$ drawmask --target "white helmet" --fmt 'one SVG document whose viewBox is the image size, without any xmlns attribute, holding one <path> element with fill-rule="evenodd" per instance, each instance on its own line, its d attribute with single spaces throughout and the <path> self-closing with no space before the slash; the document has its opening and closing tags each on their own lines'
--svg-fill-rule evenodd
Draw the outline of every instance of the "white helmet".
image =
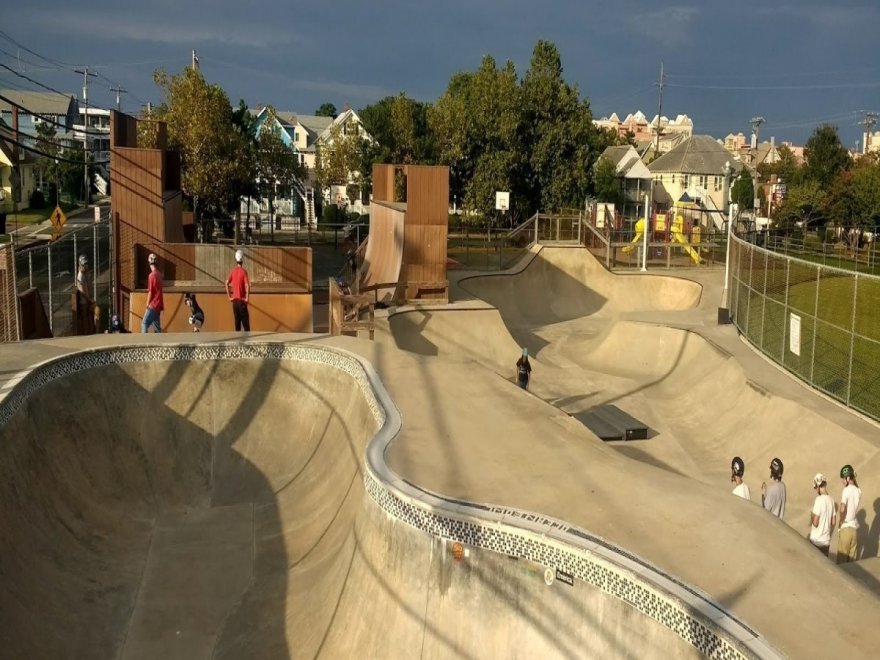
<svg viewBox="0 0 880 660">
<path fill-rule="evenodd" d="M 240 250 L 236 250 L 235 255 L 235 260 L 238 264 L 239 263 L 243 262 L 244 256 L 243 251 L 239 249 Z"/>
<path fill-rule="evenodd" d="M 157 257 L 154 253 L 150 253 L 148 257 L 148 262 L 151 266 L 152 265 L 157 263 Z"/>
<path fill-rule="evenodd" d="M 86 255 L 85 254 L 81 254 L 78 259 L 78 262 L 79 266 L 87 266 L 88 264 L 88 260 Z"/>
</svg>

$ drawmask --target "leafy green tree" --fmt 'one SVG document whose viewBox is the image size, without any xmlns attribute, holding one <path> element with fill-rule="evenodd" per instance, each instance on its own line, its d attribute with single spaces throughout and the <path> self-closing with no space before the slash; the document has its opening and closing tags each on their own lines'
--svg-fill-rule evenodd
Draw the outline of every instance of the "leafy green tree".
<svg viewBox="0 0 880 660">
<path fill-rule="evenodd" d="M 621 186 L 621 180 L 618 176 L 616 167 L 612 161 L 605 157 L 600 157 L 595 165 L 594 178 L 594 189 L 596 198 L 599 202 L 612 203 L 619 206 L 623 200 L 623 196 Z"/>
<path fill-rule="evenodd" d="M 61 192 L 65 193 L 72 199 L 84 199 L 84 163 L 87 159 L 90 163 L 94 160 L 92 156 L 87 157 L 82 145 L 76 144 L 61 151 L 59 161 L 56 166 L 57 176 Z M 93 186 L 94 168 L 90 165 L 88 183 Z"/>
<path fill-rule="evenodd" d="M 866 158 L 851 169 L 839 172 L 828 193 L 825 203 L 828 215 L 835 223 L 844 229 L 851 248 L 855 249 L 862 239 L 864 232 L 876 228 L 880 222 L 880 167 Z"/>
<path fill-rule="evenodd" d="M 754 184 L 750 172 L 744 167 L 734 182 L 731 191 L 731 202 L 738 204 L 740 210 L 750 210 L 754 208 Z"/>
<path fill-rule="evenodd" d="M 347 186 L 351 183 L 359 189 L 360 183 L 361 149 L 360 144 L 364 141 L 360 135 L 352 134 L 344 134 L 342 126 L 336 125 L 331 128 L 328 136 L 318 147 L 316 156 L 315 177 L 320 189 L 325 189 L 332 185 L 343 185 Z"/>
<path fill-rule="evenodd" d="M 765 181 L 769 181 L 771 175 L 776 174 L 778 179 L 788 185 L 795 185 L 801 182 L 802 176 L 801 167 L 798 163 L 794 154 L 787 145 L 783 145 L 778 148 L 779 161 L 769 164 L 762 163 L 758 168 L 761 175 L 761 179 Z"/>
<path fill-rule="evenodd" d="M 334 118 L 338 115 L 336 107 L 333 103 L 325 102 L 315 111 L 315 115 L 318 116 L 329 117 Z"/>
<path fill-rule="evenodd" d="M 557 210 L 564 207 L 580 207 L 588 191 L 591 165 L 600 154 L 594 152 L 598 136 L 592 121 L 592 115 L 588 102 L 580 100 L 578 89 L 563 80 L 561 58 L 555 45 L 546 41 L 538 41 L 534 49 L 530 66 L 523 81 L 521 93 L 523 142 L 529 148 L 527 184 L 531 191 L 530 197 L 547 210 Z"/>
<path fill-rule="evenodd" d="M 57 139 L 55 126 L 47 122 L 40 122 L 36 128 L 36 149 L 47 155 L 38 157 L 38 169 L 43 185 L 49 184 L 53 187 L 58 188 L 59 164 L 55 160 L 62 150 Z"/>
<path fill-rule="evenodd" d="M 192 201 L 195 222 L 200 222 L 200 204 L 215 208 L 223 208 L 228 200 L 228 192 L 239 175 L 237 159 L 241 143 L 233 128 L 232 109 L 225 91 L 217 85 L 207 83 L 199 71 L 188 68 L 173 77 L 160 69 L 154 73 L 154 80 L 164 93 L 163 103 L 154 111 L 154 117 L 167 123 L 169 146 L 178 150 L 181 156 L 182 190 Z M 210 228 L 203 225 L 203 241 L 209 237 Z"/>
<path fill-rule="evenodd" d="M 257 121 L 243 100 L 239 100 L 239 105 L 232 113 L 233 140 L 237 145 L 236 166 L 229 190 L 228 203 L 234 214 L 235 220 L 235 234 L 234 239 L 236 244 L 241 243 L 241 201 L 243 197 L 259 196 L 259 189 L 256 182 L 257 174 Z M 248 224 L 250 219 L 248 210 Z"/>
<path fill-rule="evenodd" d="M 816 180 L 811 180 L 788 187 L 786 196 L 775 215 L 774 221 L 777 226 L 789 232 L 793 231 L 798 225 L 802 225 L 805 231 L 812 225 L 818 224 L 824 217 L 825 199 L 826 195 Z"/>
<path fill-rule="evenodd" d="M 429 124 L 436 140 L 439 161 L 450 165 L 450 190 L 470 208 L 484 214 L 490 214 L 494 211 L 495 192 L 499 190 L 511 191 L 511 213 L 523 213 L 528 198 L 524 195 L 524 186 L 520 183 L 524 153 L 520 146 L 520 92 L 515 68 L 510 61 L 501 69 L 491 56 L 485 56 L 477 72 L 456 74 L 451 80 L 446 92 L 429 111 Z"/>
<path fill-rule="evenodd" d="M 816 129 L 805 145 L 804 155 L 805 159 L 804 172 L 805 178 L 817 181 L 821 187 L 827 191 L 830 187 L 838 173 L 849 168 L 853 164 L 849 153 L 841 142 L 836 128 L 829 125 L 822 125 Z"/>
</svg>

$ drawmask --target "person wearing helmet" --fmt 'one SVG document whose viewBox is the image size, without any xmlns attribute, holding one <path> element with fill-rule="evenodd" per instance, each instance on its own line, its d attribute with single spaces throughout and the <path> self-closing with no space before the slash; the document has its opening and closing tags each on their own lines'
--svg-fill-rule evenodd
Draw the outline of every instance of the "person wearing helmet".
<svg viewBox="0 0 880 660">
<path fill-rule="evenodd" d="M 235 327 L 236 332 L 242 330 L 249 332 L 250 328 L 248 307 L 249 297 L 249 276 L 243 265 L 244 254 L 240 249 L 235 252 L 236 264 L 230 272 L 225 284 L 227 295 L 232 304 Z"/>
<path fill-rule="evenodd" d="M 743 459 L 737 456 L 732 459 L 731 466 L 731 482 L 735 483 L 735 487 L 732 492 L 734 495 L 749 501 L 751 500 L 750 489 L 743 479 L 745 467 Z"/>
<path fill-rule="evenodd" d="M 95 333 L 95 304 L 91 294 L 92 286 L 89 268 L 88 259 L 85 254 L 81 254 L 78 258 L 78 268 L 75 281 L 77 293 L 77 318 L 82 320 L 82 326 L 77 325 L 81 330 L 84 326 L 86 333 L 91 334 Z"/>
<path fill-rule="evenodd" d="M 528 349 L 524 347 L 521 355 L 516 364 L 517 370 L 517 385 L 523 389 L 527 389 L 530 381 L 530 376 L 532 369 L 529 359 L 528 353 Z"/>
<path fill-rule="evenodd" d="M 184 301 L 190 312 L 188 319 L 189 324 L 193 327 L 193 332 L 200 332 L 201 329 L 205 321 L 205 316 L 203 311 L 197 301 L 195 293 L 186 292 L 184 295 Z"/>
<path fill-rule="evenodd" d="M 826 478 L 823 474 L 817 473 L 813 480 L 813 487 L 816 491 L 816 496 L 811 513 L 811 524 L 808 537 L 811 543 L 816 547 L 827 557 L 829 554 L 831 535 L 836 522 L 835 504 L 833 498 L 828 494 Z"/>
<path fill-rule="evenodd" d="M 147 304 L 142 320 L 141 327 L 141 332 L 146 334 L 152 326 L 157 333 L 161 333 L 161 325 L 160 323 L 161 313 L 164 309 L 163 284 L 163 279 L 161 274 L 158 269 L 157 260 L 157 256 L 151 252 L 148 257 L 150 272 L 148 279 Z"/>
<path fill-rule="evenodd" d="M 786 499 L 786 488 L 782 481 L 783 469 L 783 462 L 778 458 L 773 458 L 770 465 L 771 481 L 769 485 L 764 481 L 761 486 L 762 498 L 762 504 L 765 509 L 780 519 L 784 518 Z"/>
<path fill-rule="evenodd" d="M 840 477 L 844 486 L 839 507 L 839 517 L 841 522 L 838 537 L 837 564 L 848 563 L 856 560 L 857 542 L 857 532 L 859 525 L 856 515 L 859 508 L 862 492 L 856 480 L 856 474 L 851 465 L 844 465 L 840 472 Z"/>
</svg>

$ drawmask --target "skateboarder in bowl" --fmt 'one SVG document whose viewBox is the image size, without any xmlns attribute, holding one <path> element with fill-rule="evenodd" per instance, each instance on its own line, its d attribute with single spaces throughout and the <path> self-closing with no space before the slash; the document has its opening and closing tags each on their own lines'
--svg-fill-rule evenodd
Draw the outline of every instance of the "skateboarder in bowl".
<svg viewBox="0 0 880 660">
<path fill-rule="evenodd" d="M 523 389 L 528 389 L 532 369 L 528 355 L 528 349 L 524 347 L 521 355 L 516 364 L 517 370 L 517 385 Z"/>
</svg>

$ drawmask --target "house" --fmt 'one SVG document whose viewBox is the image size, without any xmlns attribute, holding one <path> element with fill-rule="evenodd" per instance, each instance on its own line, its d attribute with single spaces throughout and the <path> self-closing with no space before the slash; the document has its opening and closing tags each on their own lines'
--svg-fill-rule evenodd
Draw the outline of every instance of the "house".
<svg viewBox="0 0 880 660">
<path fill-rule="evenodd" d="M 10 127 L 0 118 L 0 214 L 4 213 L 9 214 L 16 210 L 24 209 L 29 207 L 31 194 L 37 186 L 37 182 L 35 174 L 36 164 L 36 157 L 26 150 L 15 146 L 15 135 Z"/>
<path fill-rule="evenodd" d="M 594 125 L 600 128 L 613 131 L 620 137 L 631 135 L 637 146 L 639 153 L 643 155 L 648 151 L 656 148 L 660 154 L 665 153 L 673 148 L 683 139 L 689 137 L 693 134 L 693 122 L 687 115 L 679 114 L 673 119 L 663 116 L 655 117 L 650 120 L 640 111 L 628 115 L 622 122 L 616 113 L 593 121 Z M 657 143 L 657 135 L 658 125 L 660 132 L 659 150 Z"/>
<path fill-rule="evenodd" d="M 623 195 L 623 207 L 621 211 L 624 218 L 635 218 L 639 216 L 641 205 L 644 199 L 644 195 L 650 190 L 652 176 L 651 172 L 641 159 L 636 149 L 630 145 L 606 147 L 600 158 L 606 158 L 614 165 L 621 184 Z"/>
<path fill-rule="evenodd" d="M 9 128 L 16 129 L 22 134 L 22 140 L 30 145 L 37 134 L 36 127 L 47 118 L 53 124 L 57 134 L 62 134 L 72 130 L 80 110 L 75 96 L 56 93 L 3 89 L 0 93 L 0 117 Z"/>
<path fill-rule="evenodd" d="M 733 178 L 744 166 L 717 141 L 709 135 L 696 135 L 686 139 L 670 151 L 650 163 L 648 167 L 653 177 L 653 200 L 659 210 L 667 210 L 684 199 L 693 201 L 710 216 L 713 223 L 718 226 L 724 222 L 718 211 L 725 209 L 725 170 L 729 169 Z"/>
<path fill-rule="evenodd" d="M 278 200 L 279 208 L 312 224 L 316 221 L 316 201 L 320 200 L 329 205 L 346 196 L 345 186 L 329 186 L 320 191 L 316 190 L 315 172 L 320 150 L 332 147 L 335 136 L 354 136 L 368 140 L 372 139 L 364 130 L 359 116 L 346 104 L 343 112 L 334 117 L 307 115 L 284 111 L 277 111 L 268 107 L 260 106 L 253 112 L 256 118 L 258 134 L 267 124 L 277 126 L 282 141 L 293 149 L 299 159 L 300 164 L 306 166 L 308 175 L 297 193 L 297 199 Z M 366 205 L 359 198 L 350 207 L 352 211 L 366 212 Z M 350 181 L 356 180 L 358 173 L 353 171 L 350 175 Z"/>
</svg>

